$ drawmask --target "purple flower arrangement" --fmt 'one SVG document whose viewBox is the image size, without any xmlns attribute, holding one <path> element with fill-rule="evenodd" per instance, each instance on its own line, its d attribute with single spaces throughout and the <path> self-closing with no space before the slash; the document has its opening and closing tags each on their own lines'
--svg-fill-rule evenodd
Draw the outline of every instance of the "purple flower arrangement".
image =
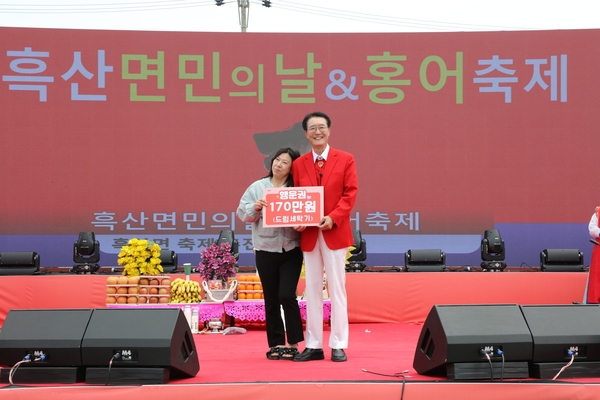
<svg viewBox="0 0 600 400">
<path fill-rule="evenodd" d="M 223 243 L 220 245 L 214 243 L 211 245 L 201 250 L 201 261 L 199 265 L 198 271 L 201 277 L 206 281 L 213 280 L 218 280 L 226 282 L 228 278 L 236 275 L 237 269 L 237 262 L 231 251 L 231 245 L 228 243 Z"/>
</svg>

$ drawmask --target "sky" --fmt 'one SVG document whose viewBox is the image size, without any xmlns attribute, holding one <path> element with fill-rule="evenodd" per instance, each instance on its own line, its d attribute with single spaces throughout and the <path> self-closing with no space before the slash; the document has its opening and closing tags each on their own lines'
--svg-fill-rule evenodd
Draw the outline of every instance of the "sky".
<svg viewBox="0 0 600 400">
<path fill-rule="evenodd" d="M 600 3 L 596 0 L 506 0 L 496 2 L 479 0 L 270 0 L 271 7 L 262 6 L 263 0 L 224 0 L 221 6 L 216 6 L 216 0 L 0 0 L 0 27 L 14 27 L 154 31 L 235 32 L 241 32 L 238 2 L 248 3 L 248 21 L 246 32 L 316 33 L 323 32 L 443 32 L 476 31 L 589 29 L 600 29 Z"/>
</svg>

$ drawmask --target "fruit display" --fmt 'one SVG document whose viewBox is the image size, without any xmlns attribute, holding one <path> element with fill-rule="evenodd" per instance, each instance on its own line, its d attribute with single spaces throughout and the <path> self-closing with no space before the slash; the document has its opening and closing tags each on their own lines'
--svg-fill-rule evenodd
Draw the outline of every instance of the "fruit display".
<svg viewBox="0 0 600 400">
<path fill-rule="evenodd" d="M 259 275 L 243 274 L 235 276 L 238 281 L 237 296 L 237 300 L 251 300 L 255 301 L 264 299 L 264 296 L 260 279 Z"/>
<path fill-rule="evenodd" d="M 181 278 L 177 278 L 171 282 L 171 304 L 190 303 L 199 303 L 201 299 L 201 293 L 200 286 L 198 282 L 191 280 L 186 280 Z"/>
<path fill-rule="evenodd" d="M 170 296 L 171 280 L 169 276 L 165 275 L 157 275 L 155 276 L 135 276 L 131 277 L 121 276 L 111 276 L 107 278 L 107 293 L 106 304 L 166 304 L 170 302 Z"/>
</svg>

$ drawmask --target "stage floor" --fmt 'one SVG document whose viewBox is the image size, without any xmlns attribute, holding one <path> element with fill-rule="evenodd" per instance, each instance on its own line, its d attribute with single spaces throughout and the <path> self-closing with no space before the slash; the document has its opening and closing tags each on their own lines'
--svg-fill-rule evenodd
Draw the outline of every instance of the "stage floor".
<svg viewBox="0 0 600 400">
<path fill-rule="evenodd" d="M 205 334 L 194 335 L 200 362 L 200 371 L 194 378 L 174 379 L 165 385 L 123 386 L 74 384 L 70 385 L 19 385 L 17 370 L 14 387 L 3 385 L 0 389 L 0 399 L 20 400 L 39 399 L 94 399 L 103 400 L 107 397 L 152 400 L 175 396 L 187 396 L 224 399 L 260 399 L 284 397 L 288 400 L 300 399 L 305 400 L 306 396 L 357 399 L 365 397 L 383 399 L 423 399 L 464 399 L 481 397 L 488 399 L 537 399 L 541 400 L 600 399 L 600 377 L 589 379 L 561 379 L 550 381 L 531 379 L 510 380 L 490 379 L 475 381 L 450 381 L 442 377 L 431 377 L 417 374 L 412 366 L 416 344 L 421 328 L 420 324 L 391 323 L 350 324 L 350 346 L 347 352 L 349 359 L 346 363 L 333 363 L 326 349 L 326 360 L 303 363 L 267 360 L 265 356 L 267 349 L 264 327 L 258 324 L 240 324 L 248 329 L 246 333 L 237 335 Z M 329 327 L 325 326 L 325 336 L 327 339 Z"/>
<path fill-rule="evenodd" d="M 41 398 L 67 400 L 105 400 L 109 397 L 150 400 L 184 396 L 227 400 L 284 398 L 288 400 L 306 400 L 307 396 L 315 398 L 440 399 L 459 400 L 482 397 L 489 400 L 522 399 L 535 400 L 600 399 L 600 379 L 561 379 L 557 381 L 543 381 L 535 379 L 467 382 L 417 375 L 412 366 L 416 343 L 423 323 L 432 306 L 438 304 L 569 304 L 582 301 L 587 273 L 503 272 L 454 272 L 426 273 L 347 273 L 350 326 L 349 360 L 345 363 L 332 363 L 327 350 L 325 360 L 300 363 L 266 360 L 267 345 L 264 326 L 236 322 L 249 330 L 244 335 L 195 335 L 200 364 L 200 372 L 194 378 L 174 379 L 164 385 L 121 386 L 76 384 L 68 385 L 50 385 L 0 386 L 0 400 L 37 400 Z M 0 277 L 0 324 L 10 309 L 87 308 L 105 308 L 106 275 L 63 275 Z"/>
</svg>

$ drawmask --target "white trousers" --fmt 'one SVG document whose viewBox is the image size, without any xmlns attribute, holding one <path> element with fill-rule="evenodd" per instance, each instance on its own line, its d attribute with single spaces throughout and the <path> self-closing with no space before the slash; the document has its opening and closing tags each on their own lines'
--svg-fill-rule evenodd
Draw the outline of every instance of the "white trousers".
<svg viewBox="0 0 600 400">
<path fill-rule="evenodd" d="M 348 347 L 348 339 L 349 333 L 348 322 L 347 299 L 345 284 L 346 277 L 345 266 L 346 257 L 348 249 L 331 250 L 327 246 L 321 232 L 319 232 L 315 248 L 310 252 L 304 252 L 306 283 L 305 296 L 307 304 L 306 347 L 316 349 L 323 348 L 323 275 L 325 271 L 331 304 L 331 331 L 329 339 L 329 347 L 333 349 L 344 349 Z"/>
</svg>

